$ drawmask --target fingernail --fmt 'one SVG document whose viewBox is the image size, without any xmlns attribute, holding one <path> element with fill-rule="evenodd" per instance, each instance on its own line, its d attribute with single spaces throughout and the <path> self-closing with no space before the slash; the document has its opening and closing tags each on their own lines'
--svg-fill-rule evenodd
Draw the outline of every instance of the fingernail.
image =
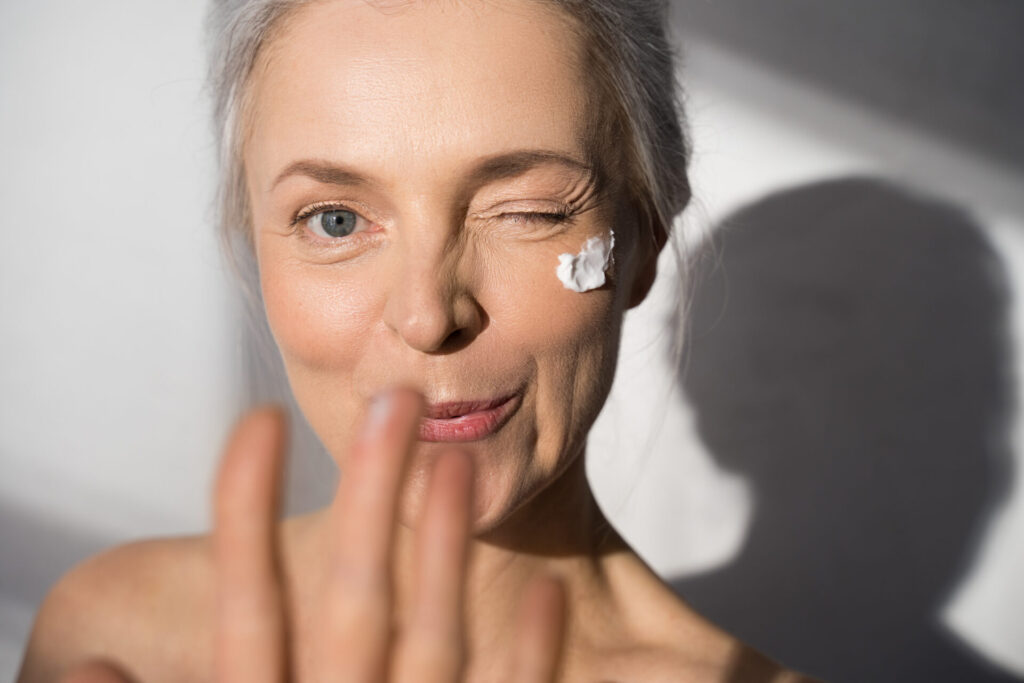
<svg viewBox="0 0 1024 683">
<path fill-rule="evenodd" d="M 394 391 L 389 389 L 380 392 L 371 398 L 368 409 L 363 431 L 364 438 L 373 436 L 381 430 L 391 414 L 394 406 Z"/>
</svg>

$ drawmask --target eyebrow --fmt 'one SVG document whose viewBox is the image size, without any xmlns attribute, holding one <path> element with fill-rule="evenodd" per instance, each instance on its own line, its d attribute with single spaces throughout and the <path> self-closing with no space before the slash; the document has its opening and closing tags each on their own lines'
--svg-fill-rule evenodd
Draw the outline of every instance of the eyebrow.
<svg viewBox="0 0 1024 683">
<path fill-rule="evenodd" d="M 480 186 L 499 180 L 511 178 L 521 175 L 537 167 L 545 165 L 560 165 L 575 171 L 590 174 L 595 171 L 592 166 L 568 154 L 549 150 L 518 150 L 485 158 L 476 164 L 467 177 L 473 185 Z M 345 166 L 323 160 L 307 159 L 292 162 L 277 176 L 270 187 L 271 190 L 287 178 L 294 176 L 305 176 L 324 184 L 343 186 L 360 186 L 377 184 L 375 180 Z"/>
</svg>

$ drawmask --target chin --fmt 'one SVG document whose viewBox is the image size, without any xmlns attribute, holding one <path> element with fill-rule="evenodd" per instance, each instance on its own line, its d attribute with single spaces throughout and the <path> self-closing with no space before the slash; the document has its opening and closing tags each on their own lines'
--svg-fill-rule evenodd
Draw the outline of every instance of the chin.
<svg viewBox="0 0 1024 683">
<path fill-rule="evenodd" d="M 473 509 L 471 516 L 471 535 L 475 537 L 483 536 L 500 528 L 524 502 L 528 496 L 522 473 L 487 466 L 480 450 L 463 447 L 474 458 Z M 428 492 L 430 472 L 438 452 L 437 444 L 420 444 L 409 467 L 398 510 L 398 521 L 407 528 L 415 530 L 423 514 Z M 510 456 L 506 456 L 493 459 L 508 464 Z"/>
</svg>

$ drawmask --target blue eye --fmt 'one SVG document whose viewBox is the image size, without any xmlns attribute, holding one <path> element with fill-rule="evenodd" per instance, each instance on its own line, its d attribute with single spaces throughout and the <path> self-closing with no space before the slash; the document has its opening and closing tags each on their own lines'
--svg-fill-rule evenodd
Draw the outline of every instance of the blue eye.
<svg viewBox="0 0 1024 683">
<path fill-rule="evenodd" d="M 325 238 L 342 238 L 351 235 L 360 228 L 360 221 L 366 221 L 355 212 L 343 209 L 333 209 L 315 213 L 307 219 L 307 225 L 315 235 Z"/>
</svg>

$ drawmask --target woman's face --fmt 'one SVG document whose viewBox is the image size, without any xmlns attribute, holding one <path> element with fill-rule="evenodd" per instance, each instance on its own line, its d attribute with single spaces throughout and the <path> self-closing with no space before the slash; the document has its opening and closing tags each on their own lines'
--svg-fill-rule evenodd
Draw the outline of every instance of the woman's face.
<svg viewBox="0 0 1024 683">
<path fill-rule="evenodd" d="M 383 388 L 409 384 L 426 396 L 431 428 L 422 432 L 400 513 L 407 524 L 416 514 L 432 456 L 451 439 L 473 455 L 476 465 L 477 531 L 492 527 L 558 475 L 580 454 L 612 381 L 623 309 L 637 298 L 636 228 L 614 190 L 617 179 L 601 170 L 588 130 L 588 81 L 580 64 L 580 46 L 567 21 L 533 1 L 404 3 L 390 10 L 359 0 L 312 3 L 290 17 L 268 46 L 252 77 L 252 109 L 244 153 L 262 287 L 268 318 L 300 407 L 341 468 L 370 397 Z M 614 264 L 604 287 L 581 293 L 566 289 L 556 275 L 559 254 L 576 254 L 589 237 L 605 237 L 615 229 Z"/>
</svg>

